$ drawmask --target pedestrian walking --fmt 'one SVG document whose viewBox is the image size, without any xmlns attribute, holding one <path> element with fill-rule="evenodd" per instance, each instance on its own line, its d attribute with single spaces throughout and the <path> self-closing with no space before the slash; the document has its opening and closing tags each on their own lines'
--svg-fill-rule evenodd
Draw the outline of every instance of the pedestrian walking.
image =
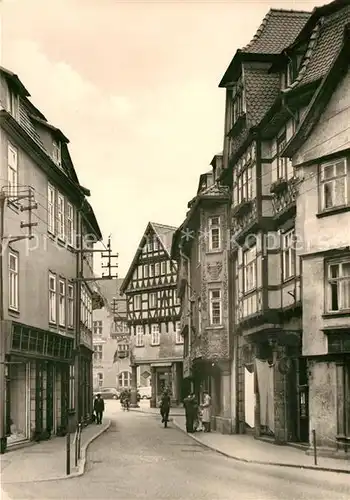
<svg viewBox="0 0 350 500">
<path fill-rule="evenodd" d="M 202 419 L 204 430 L 204 432 L 210 432 L 211 430 L 211 408 L 212 404 L 211 402 L 211 398 L 208 392 L 204 390 L 203 394 L 202 415 Z"/>
<path fill-rule="evenodd" d="M 96 415 L 96 423 L 98 424 L 102 424 L 103 412 L 104 414 L 105 407 L 104 400 L 102 399 L 100 394 L 97 394 L 97 396 L 94 402 L 94 411 Z"/>
<path fill-rule="evenodd" d="M 169 392 L 165 390 L 162 395 L 160 403 L 160 411 L 162 419 L 162 423 L 164 423 L 164 427 L 167 427 L 167 423 L 169 419 L 169 415 L 171 404 L 171 398 Z"/>
<path fill-rule="evenodd" d="M 185 413 L 186 419 L 186 430 L 189 434 L 194 432 L 194 424 L 196 417 L 198 409 L 198 404 L 193 393 L 190 393 L 184 400 Z"/>
</svg>

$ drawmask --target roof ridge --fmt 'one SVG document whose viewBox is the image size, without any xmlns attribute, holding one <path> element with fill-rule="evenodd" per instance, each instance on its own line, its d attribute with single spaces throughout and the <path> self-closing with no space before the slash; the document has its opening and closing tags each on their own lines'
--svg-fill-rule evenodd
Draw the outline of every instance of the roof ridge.
<svg viewBox="0 0 350 500">
<path fill-rule="evenodd" d="M 307 14 L 308 16 L 313 12 L 311 11 L 302 10 L 286 9 L 281 9 L 271 8 L 270 11 L 271 12 L 292 13 L 301 14 Z"/>
<path fill-rule="evenodd" d="M 161 227 L 172 229 L 177 229 L 177 227 L 164 224 L 154 222 L 150 222 L 151 225 L 155 225 Z"/>
</svg>

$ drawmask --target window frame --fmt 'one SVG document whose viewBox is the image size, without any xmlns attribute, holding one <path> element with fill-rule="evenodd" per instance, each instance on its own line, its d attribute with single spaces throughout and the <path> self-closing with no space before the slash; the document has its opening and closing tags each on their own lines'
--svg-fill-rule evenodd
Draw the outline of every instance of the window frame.
<svg viewBox="0 0 350 500">
<path fill-rule="evenodd" d="M 255 245 L 249 248 L 248 248 L 243 251 L 243 291 L 245 295 L 251 293 L 257 289 L 257 249 Z M 247 260 L 247 256 L 251 253 L 254 248 L 254 256 L 249 260 Z M 250 277 L 253 284 L 248 289 Z M 252 276 L 248 277 L 248 270 L 251 270 L 251 275 Z"/>
<path fill-rule="evenodd" d="M 94 362 L 98 363 L 102 362 L 103 358 L 103 345 L 102 343 L 100 344 L 95 344 L 93 345 L 94 351 Z"/>
<path fill-rule="evenodd" d="M 213 252 L 217 252 L 221 251 L 222 244 L 221 239 L 221 218 L 222 217 L 213 215 L 208 218 L 209 241 L 209 251 Z M 218 245 L 216 248 L 213 244 L 214 240 L 213 235 L 213 231 L 217 231 L 218 232 L 217 237 Z M 213 220 L 214 220 L 217 219 L 217 223 L 213 225 Z"/>
<path fill-rule="evenodd" d="M 318 168 L 319 174 L 318 190 L 319 194 L 319 206 L 320 212 L 327 212 L 341 208 L 349 206 L 349 195 L 348 191 L 349 187 L 348 170 L 348 159 L 345 157 L 341 157 L 327 162 L 321 163 Z M 337 199 L 336 190 L 337 181 L 341 181 L 341 179 L 344 179 L 344 203 L 340 204 L 336 204 L 335 200 Z M 332 206 L 327 207 L 325 202 L 326 198 L 325 191 L 325 186 L 331 183 L 332 189 Z M 344 173 L 337 176 L 336 167 L 342 162 L 344 162 Z M 333 175 L 327 179 L 325 175 L 325 170 L 333 165 Z"/>
<path fill-rule="evenodd" d="M 151 309 L 156 308 L 157 308 L 157 293 L 155 292 L 150 292 L 149 295 L 149 306 Z M 151 300 L 154 298 L 154 301 Z M 152 303 L 153 302 L 154 305 L 152 305 Z"/>
<path fill-rule="evenodd" d="M 156 346 L 160 345 L 160 325 L 156 323 L 152 324 L 151 325 L 151 344 L 152 346 Z"/>
<path fill-rule="evenodd" d="M 9 199 L 10 201 L 14 199 L 18 196 L 19 179 L 18 164 L 18 149 L 10 142 L 8 142 L 7 157 L 7 182 Z M 11 152 L 15 160 L 15 164 L 11 166 L 10 162 Z M 11 181 L 10 179 L 11 176 Z"/>
<path fill-rule="evenodd" d="M 350 259 L 348 258 L 346 259 L 338 259 L 330 260 L 326 261 L 326 281 L 325 279 L 326 291 L 325 295 L 326 297 L 326 314 L 333 314 L 346 313 L 350 311 L 350 275 L 344 275 L 340 273 L 344 264 L 350 266 Z M 345 282 L 349 282 L 349 297 L 348 299 L 349 307 L 342 307 L 343 301 L 343 297 L 344 291 L 342 285 L 340 284 Z M 332 301 L 332 284 L 334 284 L 337 283 L 338 290 L 337 291 L 337 295 L 338 309 L 331 309 Z M 338 277 L 334 279 L 331 275 L 331 266 L 338 266 Z"/>
<path fill-rule="evenodd" d="M 62 159 L 61 144 L 59 141 L 53 140 L 52 143 L 52 158 L 55 164 L 60 167 L 62 166 Z"/>
<path fill-rule="evenodd" d="M 133 307 L 136 312 L 137 309 L 137 311 L 141 310 L 142 303 L 141 296 L 140 294 L 135 294 L 133 298 Z M 137 306 L 138 304 L 138 308 Z"/>
<path fill-rule="evenodd" d="M 74 209 L 73 204 L 67 201 L 66 228 L 66 236 L 67 244 L 73 247 L 74 247 Z"/>
<path fill-rule="evenodd" d="M 64 241 L 66 236 L 65 231 L 65 197 L 59 192 L 57 192 L 57 236 L 60 240 Z"/>
<path fill-rule="evenodd" d="M 143 325 L 136 325 L 135 328 L 135 346 L 138 347 L 144 347 L 144 332 Z"/>
<path fill-rule="evenodd" d="M 49 273 L 48 279 L 49 291 L 49 323 L 52 324 L 56 325 L 57 323 L 57 277 L 54 273 L 50 272 Z M 54 286 L 54 288 L 51 288 L 51 280 L 53 280 Z"/>
<path fill-rule="evenodd" d="M 282 275 L 283 283 L 293 278 L 295 278 L 296 274 L 296 259 L 295 236 L 295 229 L 291 229 L 291 230 L 281 235 L 282 237 Z M 287 275 L 286 270 L 289 269 L 289 275 Z M 290 242 L 288 243 L 289 238 Z"/>
<path fill-rule="evenodd" d="M 55 205 L 56 199 L 56 191 L 53 185 L 49 183 L 48 184 L 48 219 L 47 224 L 48 228 L 48 232 L 54 235 L 55 235 L 56 229 L 55 220 L 56 222 L 56 209 Z"/>
<path fill-rule="evenodd" d="M 67 293 L 66 286 L 66 280 L 60 277 L 58 281 L 58 323 L 60 327 L 66 327 L 66 291 Z M 63 292 L 61 291 L 61 287 L 63 284 L 63 289 L 62 287 Z"/>
<path fill-rule="evenodd" d="M 222 292 L 220 288 L 217 288 L 209 290 L 209 322 L 211 327 L 221 327 L 222 325 L 223 317 L 222 319 L 223 314 L 222 307 Z M 213 307 L 215 303 L 219 304 L 219 322 L 215 322 L 214 319 L 214 307 Z M 218 293 L 219 295 L 218 297 L 214 297 L 214 293 Z"/>
<path fill-rule="evenodd" d="M 19 312 L 19 256 L 17 252 L 10 250 L 8 254 L 8 288 L 9 286 L 8 293 L 8 309 L 12 311 Z M 15 258 L 15 268 L 11 270 L 11 258 Z M 14 302 L 11 304 L 11 298 L 14 298 Z M 13 293 L 12 286 L 14 283 L 14 294 Z M 15 297 L 10 297 L 13 295 Z"/>
<path fill-rule="evenodd" d="M 184 339 L 181 333 L 181 325 L 180 321 L 176 321 L 175 326 L 175 342 L 177 345 L 181 345 L 184 343 Z"/>
<path fill-rule="evenodd" d="M 67 327 L 73 329 L 74 327 L 74 323 L 75 319 L 74 314 L 74 303 L 75 295 L 74 286 L 72 283 L 68 283 L 67 286 Z"/>
<path fill-rule="evenodd" d="M 118 386 L 122 388 L 126 388 L 131 386 L 131 372 L 126 370 L 123 371 L 118 374 Z M 125 379 L 128 383 L 126 385 L 125 383 Z M 125 377 L 125 374 L 127 374 L 127 377 Z"/>
</svg>

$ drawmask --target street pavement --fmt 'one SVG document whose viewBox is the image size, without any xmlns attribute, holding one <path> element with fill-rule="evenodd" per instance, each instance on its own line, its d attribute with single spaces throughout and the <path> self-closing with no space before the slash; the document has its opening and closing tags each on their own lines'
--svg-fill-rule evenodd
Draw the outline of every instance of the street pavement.
<svg viewBox="0 0 350 500">
<path fill-rule="evenodd" d="M 13 499 L 121 499 L 139 498 L 148 499 L 196 499 L 289 500 L 350 500 L 350 475 L 246 463 L 230 459 L 203 447 L 170 423 L 169 428 L 164 429 L 158 417 L 143 412 L 121 412 L 119 403 L 114 401 L 107 404 L 107 417 L 112 420 L 111 428 L 89 446 L 87 460 L 86 473 L 80 477 L 59 481 L 6 484 L 4 498 Z"/>
</svg>

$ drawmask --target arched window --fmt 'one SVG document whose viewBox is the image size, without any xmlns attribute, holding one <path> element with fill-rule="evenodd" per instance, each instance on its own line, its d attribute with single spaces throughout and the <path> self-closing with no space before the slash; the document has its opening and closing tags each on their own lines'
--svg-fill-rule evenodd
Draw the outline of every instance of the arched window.
<svg viewBox="0 0 350 500">
<path fill-rule="evenodd" d="M 119 387 L 130 387 L 131 385 L 131 374 L 129 371 L 125 371 L 120 373 L 118 379 L 119 383 Z"/>
</svg>

